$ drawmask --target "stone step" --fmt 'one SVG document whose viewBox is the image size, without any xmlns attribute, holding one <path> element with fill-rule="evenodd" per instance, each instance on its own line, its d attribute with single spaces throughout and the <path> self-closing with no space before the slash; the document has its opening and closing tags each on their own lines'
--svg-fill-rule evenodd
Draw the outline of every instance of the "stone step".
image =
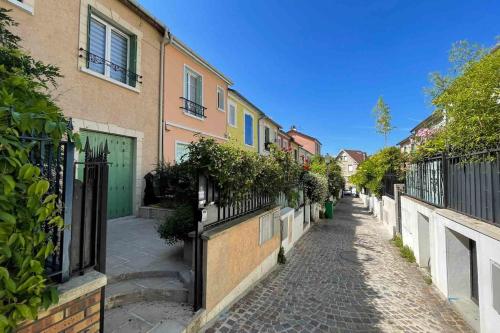
<svg viewBox="0 0 500 333">
<path fill-rule="evenodd" d="M 140 302 L 116 307 L 112 309 L 106 310 L 104 328 L 106 333 L 156 333 L 160 332 L 167 333 L 181 333 L 192 319 L 193 313 L 191 305 L 176 302 L 160 301 Z"/>
<path fill-rule="evenodd" d="M 187 303 L 188 299 L 188 290 L 184 287 L 184 283 L 177 277 L 167 276 L 150 276 L 142 274 L 139 276 L 130 276 L 127 278 L 110 278 L 110 282 L 106 287 L 106 303 L 105 308 L 110 309 L 132 303 L 152 301 L 169 301 L 174 302 Z"/>
</svg>

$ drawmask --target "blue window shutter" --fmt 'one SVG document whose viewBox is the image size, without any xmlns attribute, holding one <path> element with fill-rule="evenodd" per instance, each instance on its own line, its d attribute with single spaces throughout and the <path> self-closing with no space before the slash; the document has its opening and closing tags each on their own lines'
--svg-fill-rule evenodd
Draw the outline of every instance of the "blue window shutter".
<svg viewBox="0 0 500 333">
<path fill-rule="evenodd" d="M 250 115 L 246 114 L 245 115 L 245 144 L 249 145 L 253 145 L 253 119 Z"/>
<path fill-rule="evenodd" d="M 88 68 L 99 73 L 104 74 L 105 70 L 105 64 L 100 62 L 105 59 L 106 29 L 105 25 L 90 17 L 89 42 L 89 52 L 102 59 L 95 59 L 98 61 L 90 62 Z"/>
</svg>

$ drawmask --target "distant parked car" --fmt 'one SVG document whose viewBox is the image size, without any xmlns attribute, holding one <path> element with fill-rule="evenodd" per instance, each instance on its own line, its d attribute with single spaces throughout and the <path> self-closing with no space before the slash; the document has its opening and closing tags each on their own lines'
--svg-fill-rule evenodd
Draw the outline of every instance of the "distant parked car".
<svg viewBox="0 0 500 333">
<path fill-rule="evenodd" d="M 343 191 L 343 195 L 345 196 L 349 195 L 349 197 L 352 193 L 350 189 L 344 189 Z"/>
</svg>

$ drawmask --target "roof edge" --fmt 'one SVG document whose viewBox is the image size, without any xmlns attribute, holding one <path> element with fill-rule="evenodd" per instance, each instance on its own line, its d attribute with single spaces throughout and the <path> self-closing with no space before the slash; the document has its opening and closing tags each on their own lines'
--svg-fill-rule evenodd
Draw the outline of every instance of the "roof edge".
<svg viewBox="0 0 500 333">
<path fill-rule="evenodd" d="M 213 66 L 207 61 L 184 43 L 177 37 L 172 34 L 171 39 L 172 44 L 185 53 L 190 56 L 202 65 L 211 71 L 224 81 L 229 85 L 233 85 L 232 79 L 230 79 L 217 69 Z"/>
<path fill-rule="evenodd" d="M 153 15 L 146 9 L 135 0 L 120 0 L 124 5 L 135 11 L 140 15 L 144 17 L 147 21 L 159 31 L 163 33 L 169 31 L 169 28 L 160 20 Z"/>
</svg>

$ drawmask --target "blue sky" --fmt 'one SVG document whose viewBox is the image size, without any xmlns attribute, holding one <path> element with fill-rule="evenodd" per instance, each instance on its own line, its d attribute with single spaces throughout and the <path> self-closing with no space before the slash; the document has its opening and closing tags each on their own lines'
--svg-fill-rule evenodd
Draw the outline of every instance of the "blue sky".
<svg viewBox="0 0 500 333">
<path fill-rule="evenodd" d="M 373 153 L 383 146 L 383 137 L 375 132 L 372 111 L 378 97 L 382 95 L 391 108 L 395 130 L 390 134 L 388 144 L 395 144 L 408 135 L 410 129 L 432 112 L 422 89 L 428 85 L 428 73 L 436 70 L 443 71 L 448 68 L 448 50 L 453 42 L 464 39 L 491 46 L 500 32 L 500 0 L 426 0 L 418 1 L 396 0 L 355 0 L 307 1 L 235 0 L 205 1 L 178 0 L 174 1 L 140 0 L 141 4 L 167 25 L 173 33 L 235 82 L 234 87 L 286 129 L 295 124 L 299 130 L 317 137 L 323 144 L 323 153 L 336 154 L 341 148 L 358 149 Z"/>
</svg>

